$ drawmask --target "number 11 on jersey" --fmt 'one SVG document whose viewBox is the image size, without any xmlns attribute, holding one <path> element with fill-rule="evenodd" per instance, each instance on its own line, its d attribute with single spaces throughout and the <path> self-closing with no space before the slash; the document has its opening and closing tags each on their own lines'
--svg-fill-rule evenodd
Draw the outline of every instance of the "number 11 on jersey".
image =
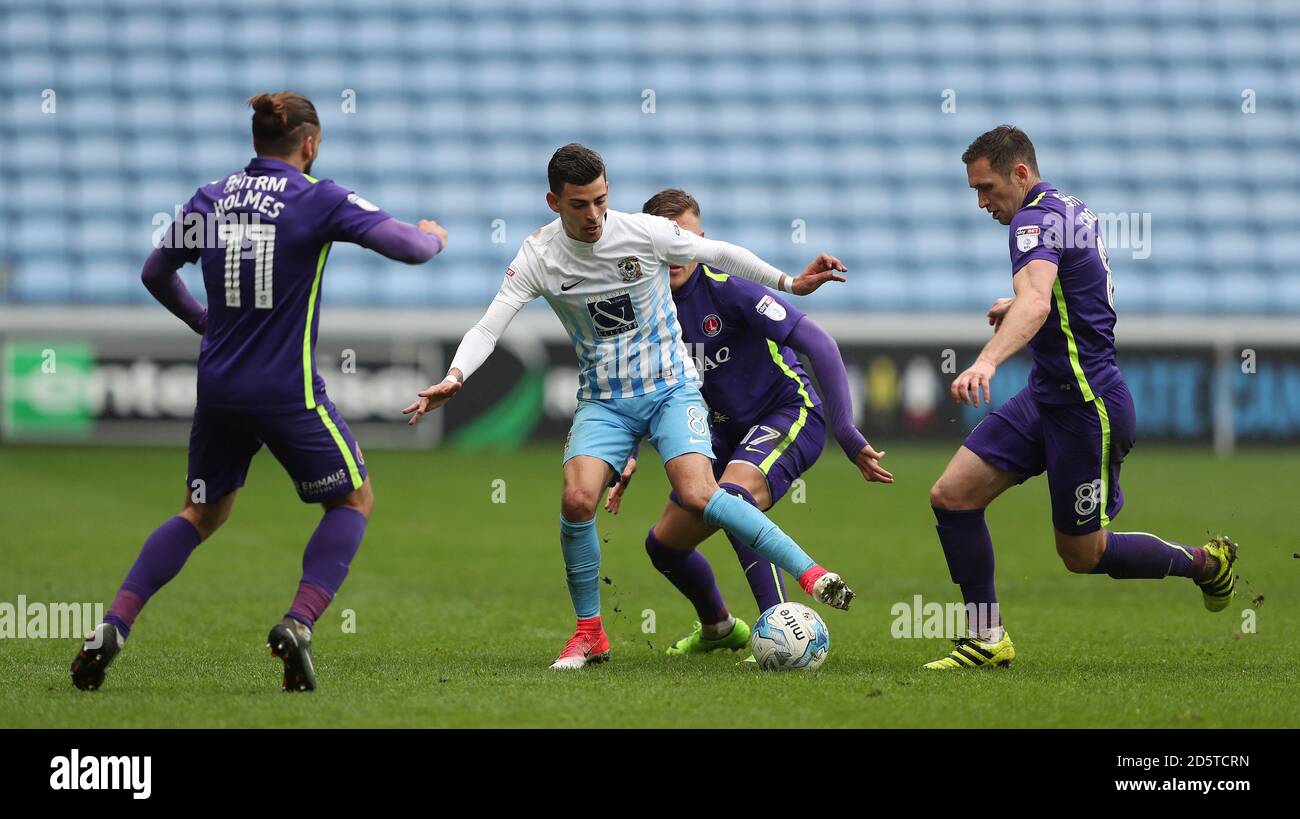
<svg viewBox="0 0 1300 819">
<path fill-rule="evenodd" d="M 219 225 L 219 237 L 225 244 L 225 302 L 227 307 L 241 308 L 241 266 L 244 242 L 251 243 L 254 266 L 254 308 L 259 309 L 271 309 L 273 305 L 273 268 L 276 228 L 274 224 L 236 224 Z"/>
</svg>

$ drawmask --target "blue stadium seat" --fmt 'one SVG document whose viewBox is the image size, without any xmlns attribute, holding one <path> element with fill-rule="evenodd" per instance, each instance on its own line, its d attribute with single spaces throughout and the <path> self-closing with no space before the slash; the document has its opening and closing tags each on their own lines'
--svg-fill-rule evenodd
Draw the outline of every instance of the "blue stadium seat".
<svg viewBox="0 0 1300 819">
<path fill-rule="evenodd" d="M 394 0 L 360 9 L 345 0 L 291 0 L 270 11 L 263 0 L 228 0 L 219 10 L 77 0 L 11 0 L 0 22 L 0 177 L 6 186 L 0 229 L 17 272 L 3 302 L 137 303 L 148 298 L 135 280 L 156 212 L 168 213 L 199 185 L 238 168 L 251 156 L 246 99 L 254 92 L 294 86 L 315 98 L 327 134 L 317 169 L 405 219 L 434 215 L 457 232 L 434 277 L 348 248 L 331 261 L 326 297 L 334 304 L 479 305 L 496 289 L 502 268 L 526 233 L 551 218 L 542 201 L 548 154 L 564 141 L 587 141 L 606 154 L 616 208 L 633 211 L 659 186 L 682 185 L 701 200 L 710 234 L 753 245 L 782 266 L 801 265 L 815 246 L 858 256 L 870 272 L 824 303 L 847 309 L 979 309 L 1008 288 L 1006 238 L 975 206 L 958 157 L 979 131 L 1010 119 L 1035 137 L 1043 174 L 1099 211 L 1151 213 L 1153 255 L 1143 261 L 1111 248 L 1124 309 L 1262 312 L 1300 311 L 1300 215 L 1294 205 L 1300 178 L 1300 6 L 1280 0 L 1202 6 L 1175 0 L 1107 0 L 1052 10 L 1005 3 L 965 6 L 937 0 L 866 3 L 828 0 L 792 8 L 787 0 L 752 0 L 740 6 L 662 0 L 649 9 L 592 0 L 570 0 L 566 20 L 545 0 L 484 0 L 431 14 L 421 0 Z M 804 219 L 809 245 L 788 242 L 793 219 Z M 56 90 L 57 114 L 42 112 L 43 90 Z M 1255 90 L 1256 114 L 1242 112 L 1242 89 Z M 506 245 L 490 241 L 495 218 L 506 223 Z M 956 113 L 941 112 L 945 89 L 956 91 Z M 654 113 L 642 111 L 644 91 L 654 91 Z M 356 113 L 341 108 L 347 91 L 355 93 Z"/>
<path fill-rule="evenodd" d="M 23 256 L 13 284 L 14 298 L 24 302 L 36 304 L 65 303 L 73 300 L 74 292 L 70 271 L 63 256 L 46 253 Z"/>
</svg>

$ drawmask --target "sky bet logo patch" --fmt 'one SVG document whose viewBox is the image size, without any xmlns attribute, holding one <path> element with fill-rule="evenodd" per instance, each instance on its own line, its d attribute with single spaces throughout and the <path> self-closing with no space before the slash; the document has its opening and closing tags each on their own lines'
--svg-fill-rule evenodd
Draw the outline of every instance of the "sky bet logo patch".
<svg viewBox="0 0 1300 819">
<path fill-rule="evenodd" d="M 1018 249 L 1023 252 L 1029 250 L 1038 245 L 1041 231 L 1041 226 L 1031 225 L 1021 227 L 1016 229 L 1015 236 Z"/>
<path fill-rule="evenodd" d="M 378 206 L 354 193 L 350 193 L 347 197 L 347 201 L 366 211 L 375 212 L 379 210 Z"/>
<path fill-rule="evenodd" d="M 613 337 L 636 329 L 638 325 L 630 295 L 623 291 L 606 298 L 595 298 L 587 301 L 586 306 L 592 318 L 597 335 L 602 338 Z"/>
<path fill-rule="evenodd" d="M 756 304 L 756 309 L 758 313 L 766 316 L 771 320 L 779 322 L 784 320 L 787 315 L 785 308 L 770 295 L 766 295 Z"/>
</svg>

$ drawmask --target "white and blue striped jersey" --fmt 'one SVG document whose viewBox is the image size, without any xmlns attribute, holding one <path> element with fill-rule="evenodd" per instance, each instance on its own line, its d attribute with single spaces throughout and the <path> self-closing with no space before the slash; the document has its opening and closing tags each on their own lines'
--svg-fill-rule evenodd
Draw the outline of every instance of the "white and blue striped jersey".
<svg viewBox="0 0 1300 819">
<path fill-rule="evenodd" d="M 573 341 L 579 364 L 579 399 L 609 399 L 641 396 L 685 382 L 699 382 L 698 372 L 686 348 L 670 288 L 668 266 L 695 259 L 704 240 L 663 217 L 608 210 L 600 240 L 593 243 L 576 241 L 566 234 L 559 219 L 533 232 L 524 242 L 507 272 L 496 299 L 518 309 L 539 296 L 549 303 Z"/>
</svg>

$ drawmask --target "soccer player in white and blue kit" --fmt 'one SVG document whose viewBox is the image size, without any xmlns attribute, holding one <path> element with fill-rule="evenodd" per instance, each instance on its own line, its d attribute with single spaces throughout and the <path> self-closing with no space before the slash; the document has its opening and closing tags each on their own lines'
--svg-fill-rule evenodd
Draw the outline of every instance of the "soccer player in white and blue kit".
<svg viewBox="0 0 1300 819">
<path fill-rule="evenodd" d="M 405 409 L 412 422 L 445 404 L 488 357 L 515 314 L 533 298 L 544 297 L 565 326 L 579 358 L 578 407 L 564 455 L 561 544 L 578 627 L 551 668 L 570 669 L 608 660 L 611 649 L 599 616 L 599 542 L 594 519 L 600 496 L 641 438 L 648 436 L 658 451 L 682 507 L 745 543 L 798 579 L 805 591 L 832 607 L 846 609 L 854 595 L 839 576 L 822 568 L 757 508 L 719 488 L 713 474 L 710 430 L 698 374 L 684 343 L 670 289 L 668 265 L 692 261 L 715 264 L 735 275 L 783 291 L 805 296 L 827 281 L 843 281 L 844 264 L 830 255 L 820 254 L 799 277 L 789 277 L 740 246 L 700 237 L 659 216 L 609 210 L 604 162 L 596 152 L 575 143 L 557 149 L 549 164 L 547 203 L 560 217 L 530 235 L 507 270 L 502 286 L 481 320 L 465 334 L 444 381 L 418 394 L 420 399 Z"/>
</svg>

